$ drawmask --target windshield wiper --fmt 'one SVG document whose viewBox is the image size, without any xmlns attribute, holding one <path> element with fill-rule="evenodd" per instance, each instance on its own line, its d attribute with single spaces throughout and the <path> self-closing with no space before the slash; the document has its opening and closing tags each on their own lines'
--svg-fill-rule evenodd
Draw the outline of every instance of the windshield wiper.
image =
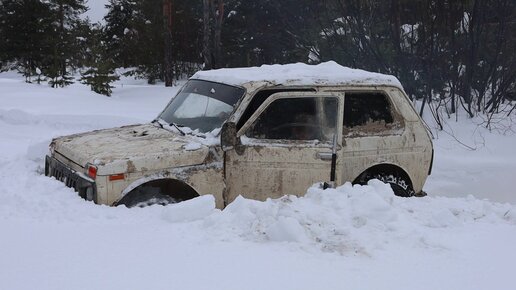
<svg viewBox="0 0 516 290">
<path fill-rule="evenodd" d="M 157 123 L 160 127 L 161 128 L 163 129 L 164 128 L 162 123 L 158 121 L 160 120 L 158 119 L 153 120 L 151 123 Z"/>
<path fill-rule="evenodd" d="M 187 134 L 180 129 L 180 126 L 182 127 L 184 126 L 179 125 L 176 125 L 176 124 L 172 122 L 173 123 L 168 124 L 171 126 L 174 126 L 180 133 L 183 137 L 184 136 Z"/>
<path fill-rule="evenodd" d="M 175 123 L 170 123 L 169 126 L 172 126 L 176 128 L 182 136 L 185 136 L 187 134 L 179 128 L 184 126 L 173 124 Z M 154 120 L 150 123 L 156 123 L 162 128 L 164 128 L 164 124 L 161 122 L 165 122 L 165 121 L 159 118 L 158 118 Z"/>
</svg>

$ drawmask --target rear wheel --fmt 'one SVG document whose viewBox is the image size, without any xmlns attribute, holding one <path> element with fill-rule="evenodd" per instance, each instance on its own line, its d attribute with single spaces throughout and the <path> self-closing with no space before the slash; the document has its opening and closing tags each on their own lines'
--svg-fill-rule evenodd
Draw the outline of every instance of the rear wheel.
<svg viewBox="0 0 516 290">
<path fill-rule="evenodd" d="M 415 192 L 410 181 L 407 178 L 397 174 L 383 173 L 370 173 L 365 175 L 361 180 L 362 180 L 361 184 L 366 184 L 370 180 L 377 179 L 385 183 L 390 185 L 393 191 L 396 196 L 405 197 L 411 197 L 415 195 Z"/>
</svg>

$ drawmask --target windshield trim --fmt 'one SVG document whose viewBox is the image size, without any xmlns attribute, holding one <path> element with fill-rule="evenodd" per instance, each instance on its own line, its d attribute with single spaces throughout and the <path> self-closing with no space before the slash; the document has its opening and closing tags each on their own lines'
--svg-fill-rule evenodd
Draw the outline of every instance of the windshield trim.
<svg viewBox="0 0 516 290">
<path fill-rule="evenodd" d="M 192 80 L 198 81 L 202 81 L 221 85 L 224 85 L 236 88 L 242 89 L 244 93 L 243 94 L 235 104 L 233 110 L 231 114 L 232 115 L 238 106 L 238 105 L 242 100 L 246 94 L 247 93 L 247 89 L 245 87 L 219 82 L 201 79 L 194 79 L 190 78 L 185 82 L 177 92 L 169 101 L 164 107 L 163 109 L 158 115 L 155 119 L 160 119 L 161 115 L 164 113 L 166 109 L 170 104 L 182 91 L 188 82 Z"/>
<path fill-rule="evenodd" d="M 226 114 L 228 116 L 221 120 L 222 124 L 213 124 L 214 128 L 213 129 L 221 128 L 223 123 L 228 121 L 234 114 L 240 104 L 247 94 L 247 90 L 245 87 L 227 84 L 222 82 L 217 82 L 200 79 L 189 79 L 176 93 L 169 101 L 163 109 L 154 120 L 162 120 L 161 124 L 168 126 L 179 126 L 183 125 L 194 130 L 199 129 L 202 133 L 206 128 L 204 129 L 193 127 L 188 123 L 182 123 L 186 121 L 173 117 L 174 112 L 181 112 L 177 110 L 183 105 L 184 100 L 176 99 L 182 95 L 200 94 L 199 96 L 207 97 L 208 100 L 212 99 L 227 105 Z M 207 118 L 214 116 L 203 116 Z M 213 86 L 212 90 L 208 89 Z"/>
</svg>

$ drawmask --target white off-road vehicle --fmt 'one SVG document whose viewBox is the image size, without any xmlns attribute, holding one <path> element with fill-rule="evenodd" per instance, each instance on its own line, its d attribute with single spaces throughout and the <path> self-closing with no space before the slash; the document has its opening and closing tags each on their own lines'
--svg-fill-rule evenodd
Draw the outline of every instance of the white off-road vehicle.
<svg viewBox="0 0 516 290">
<path fill-rule="evenodd" d="M 338 185 L 348 182 L 363 184 L 374 177 L 390 184 L 395 194 L 406 197 L 421 194 L 424 183 L 431 171 L 433 155 L 432 142 L 423 122 L 415 111 L 396 77 L 343 67 L 331 61 L 318 65 L 295 64 L 215 70 L 198 72 L 188 81 L 157 118 L 150 123 L 96 131 L 57 138 L 50 145 L 50 154 L 46 159 L 45 174 L 56 178 L 77 191 L 81 197 L 99 204 L 137 206 L 178 202 L 207 194 L 214 195 L 218 208 L 222 208 L 239 196 L 260 200 L 288 195 L 303 195 L 310 186 L 317 182 Z"/>
</svg>

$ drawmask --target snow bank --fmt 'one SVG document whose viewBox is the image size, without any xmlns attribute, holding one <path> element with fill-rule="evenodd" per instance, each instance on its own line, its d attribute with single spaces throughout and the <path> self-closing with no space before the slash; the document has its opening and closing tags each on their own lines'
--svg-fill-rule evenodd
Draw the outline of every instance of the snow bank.
<svg viewBox="0 0 516 290">
<path fill-rule="evenodd" d="M 30 145 L 26 153 L 15 158 L 0 163 L 0 178 L 2 201 L 0 205 L 0 224 L 10 221 L 23 220 L 42 223 L 65 223 L 87 225 L 104 225 L 121 226 L 128 225 L 155 226 L 171 224 L 190 229 L 188 234 L 214 238 L 220 241 L 242 241 L 260 244 L 275 243 L 287 243 L 309 252 L 326 252 L 349 256 L 359 255 L 373 257 L 387 245 L 398 242 L 412 248 L 448 248 L 447 243 L 434 236 L 434 230 L 454 231 L 468 225 L 487 224 L 497 224 L 516 225 L 516 206 L 480 200 L 470 196 L 463 198 L 429 197 L 421 198 L 402 198 L 394 196 L 391 187 L 377 180 L 372 180 L 365 186 L 346 184 L 335 189 L 322 190 L 316 185 L 309 189 L 304 197 L 288 196 L 278 199 L 269 199 L 263 202 L 239 197 L 222 211 L 215 208 L 215 199 L 211 196 L 204 196 L 181 203 L 164 207 L 133 208 L 100 206 L 83 200 L 73 191 L 54 179 L 43 176 L 43 158 L 47 144 L 43 142 Z"/>
<path fill-rule="evenodd" d="M 239 197 L 223 211 L 216 209 L 214 197 L 204 196 L 185 202 L 165 207 L 160 206 L 130 209 L 123 207 L 114 208 L 92 204 L 81 199 L 72 190 L 65 187 L 61 182 L 42 176 L 42 161 L 39 157 L 44 151 L 45 144 L 30 146 L 26 155 L 20 159 L 1 164 L 0 182 L 3 200 L 0 204 L 0 220 L 30 220 L 47 223 L 79 223 L 84 225 L 109 224 L 120 226 L 129 224 L 154 225 L 173 224 L 188 227 L 193 235 L 200 235 L 228 241 L 244 241 L 261 244 L 268 243 L 290 243 L 309 252 L 332 252 L 347 256 L 352 255 L 374 256 L 387 245 L 400 242 L 413 248 L 447 248 L 446 241 L 435 240 L 432 234 L 433 230 L 444 229 L 450 232 L 468 225 L 483 224 L 499 224 L 516 225 L 516 206 L 480 200 L 471 196 L 464 198 L 431 197 L 419 198 L 402 198 L 394 196 L 391 187 L 374 179 L 365 186 L 346 184 L 335 189 L 322 190 L 316 185 L 308 190 L 305 197 L 288 196 L 278 199 L 262 202 Z"/>
<path fill-rule="evenodd" d="M 161 218 L 168 222 L 189 222 L 203 219 L 211 214 L 216 211 L 215 202 L 215 198 L 210 195 L 202 196 L 188 201 L 173 205 L 169 207 L 162 210 Z"/>
<path fill-rule="evenodd" d="M 239 197 L 224 210 L 222 214 L 208 217 L 209 228 L 232 229 L 235 235 L 254 242 L 290 242 L 302 244 L 307 247 L 313 247 L 323 251 L 336 252 L 347 255 L 359 253 L 367 255 L 371 255 L 386 244 L 402 240 L 416 247 L 425 247 L 432 242 L 427 239 L 427 229 L 447 228 L 451 229 L 474 223 L 504 223 L 516 226 L 516 207 L 508 204 L 499 204 L 479 200 L 472 197 L 455 199 L 451 198 L 405 198 L 395 197 L 390 186 L 374 179 L 366 186 L 346 184 L 336 189 L 321 190 L 316 186 L 309 189 L 305 197 L 286 196 L 280 199 L 260 202 Z"/>
</svg>

